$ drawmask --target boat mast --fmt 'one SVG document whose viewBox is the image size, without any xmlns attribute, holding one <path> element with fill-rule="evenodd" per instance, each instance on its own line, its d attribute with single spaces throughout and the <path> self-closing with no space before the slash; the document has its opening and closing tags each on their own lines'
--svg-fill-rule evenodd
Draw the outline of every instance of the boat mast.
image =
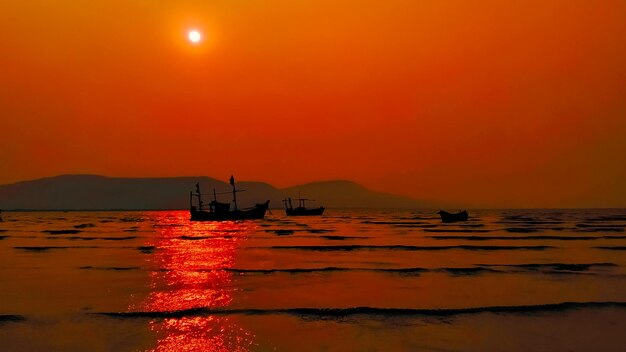
<svg viewBox="0 0 626 352">
<path fill-rule="evenodd" d="M 215 188 L 213 188 L 214 201 L 213 201 L 209 203 L 210 211 L 213 212 L 218 211 L 216 210 L 217 206 L 217 199 L 216 195 Z"/>
<path fill-rule="evenodd" d="M 236 193 L 235 182 L 233 175 L 231 175 L 230 182 L 230 183 L 232 186 L 233 191 L 233 196 L 234 210 L 235 210 L 239 209 L 237 207 Z"/>
<path fill-rule="evenodd" d="M 203 201 L 202 203 L 200 188 L 199 183 L 197 183 L 196 186 L 196 191 L 198 199 L 198 210 L 201 211 L 202 211 Z"/>
</svg>

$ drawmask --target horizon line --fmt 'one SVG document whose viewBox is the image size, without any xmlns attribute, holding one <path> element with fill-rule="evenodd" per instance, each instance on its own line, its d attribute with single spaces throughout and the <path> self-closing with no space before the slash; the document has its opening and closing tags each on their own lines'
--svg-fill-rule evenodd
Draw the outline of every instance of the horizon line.
<svg viewBox="0 0 626 352">
<path fill-rule="evenodd" d="M 189 211 L 189 209 L 164 208 L 160 209 L 137 208 L 131 209 L 118 208 L 108 209 L 34 209 L 19 208 L 17 209 L 2 209 L 2 213 L 9 212 L 114 212 L 155 211 Z M 524 210 L 626 210 L 626 207 L 556 207 L 552 208 L 548 207 L 529 208 L 525 207 L 519 208 L 499 208 L 495 207 L 491 208 L 467 208 L 451 207 L 449 208 L 476 211 L 491 211 L 496 210 L 500 211 L 513 210 L 517 211 Z M 407 207 L 403 208 L 384 208 L 362 207 L 326 207 L 326 209 L 343 210 L 360 210 L 383 211 L 395 210 L 406 211 L 434 211 L 442 208 L 411 208 Z M 283 209 L 283 207 L 272 207 L 269 209 Z"/>
</svg>

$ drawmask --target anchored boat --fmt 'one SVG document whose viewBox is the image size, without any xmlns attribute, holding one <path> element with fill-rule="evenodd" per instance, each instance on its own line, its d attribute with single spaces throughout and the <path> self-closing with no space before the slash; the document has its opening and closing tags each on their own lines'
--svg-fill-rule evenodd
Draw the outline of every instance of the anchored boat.
<svg viewBox="0 0 626 352">
<path fill-rule="evenodd" d="M 246 191 L 236 189 L 234 177 L 231 175 L 230 182 L 232 187 L 233 203 L 233 210 L 230 203 L 222 203 L 217 201 L 217 193 L 213 189 L 213 195 L 214 199 L 209 203 L 208 208 L 203 202 L 201 193 L 199 183 L 196 184 L 196 193 L 190 192 L 190 209 L 191 221 L 221 221 L 244 220 L 263 219 L 269 207 L 269 199 L 264 203 L 258 203 L 253 207 L 245 209 L 238 209 L 236 195 L 237 192 Z M 197 208 L 194 204 L 194 197 L 197 197 Z"/>
<path fill-rule="evenodd" d="M 305 203 L 307 201 L 312 201 L 311 199 L 297 198 L 298 203 L 298 207 L 294 208 L 292 204 L 292 198 L 288 198 L 283 200 L 285 205 L 285 209 L 286 215 L 291 216 L 317 216 L 322 215 L 325 209 L 324 207 L 312 208 L 306 208 Z"/>
<path fill-rule="evenodd" d="M 447 223 L 465 221 L 469 220 L 468 219 L 468 215 L 467 211 L 464 210 L 457 213 L 451 213 L 441 210 L 438 213 L 441 217 L 442 222 Z"/>
</svg>

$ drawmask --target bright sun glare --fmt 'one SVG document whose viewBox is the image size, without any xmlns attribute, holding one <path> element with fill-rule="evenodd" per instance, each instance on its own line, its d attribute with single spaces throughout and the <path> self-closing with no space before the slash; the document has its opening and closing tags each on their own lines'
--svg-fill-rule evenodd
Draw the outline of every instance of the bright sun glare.
<svg viewBox="0 0 626 352">
<path fill-rule="evenodd" d="M 195 30 L 190 30 L 188 33 L 188 38 L 191 43 L 199 43 L 202 39 L 202 35 L 199 31 Z"/>
</svg>

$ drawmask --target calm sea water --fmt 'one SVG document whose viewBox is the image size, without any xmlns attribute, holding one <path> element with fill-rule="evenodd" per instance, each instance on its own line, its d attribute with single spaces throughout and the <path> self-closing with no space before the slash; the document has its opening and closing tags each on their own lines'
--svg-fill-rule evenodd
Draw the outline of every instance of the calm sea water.
<svg viewBox="0 0 626 352">
<path fill-rule="evenodd" d="M 264 221 L 209 223 L 189 223 L 187 212 L 82 212 L 6 213 L 0 227 L 0 351 L 184 351 L 311 350 L 350 351 L 354 350 L 511 351 L 625 351 L 626 319 L 626 210 L 550 210 L 472 211 L 469 223 L 443 225 L 433 212 L 353 211 L 330 209 L 324 217 L 287 218 L 277 209 Z"/>
</svg>

